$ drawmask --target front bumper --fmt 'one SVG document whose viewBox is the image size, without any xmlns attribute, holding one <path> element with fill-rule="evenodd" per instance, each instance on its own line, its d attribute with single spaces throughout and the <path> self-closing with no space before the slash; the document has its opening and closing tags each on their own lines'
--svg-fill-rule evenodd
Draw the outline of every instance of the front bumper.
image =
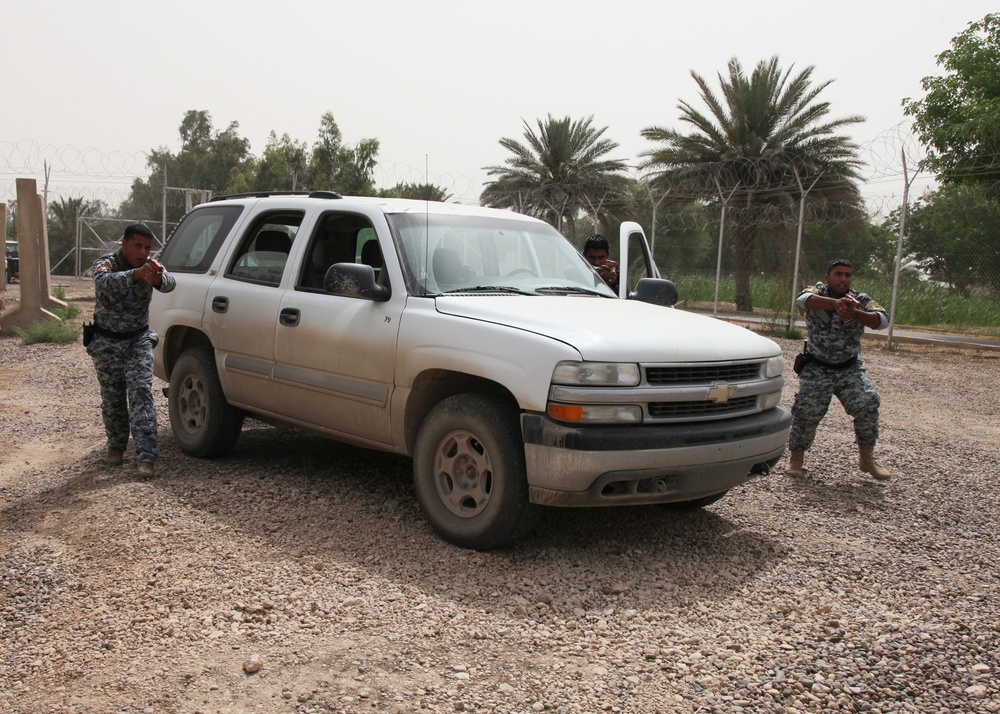
<svg viewBox="0 0 1000 714">
<path fill-rule="evenodd" d="M 555 506 L 603 506 L 690 501 L 723 492 L 748 480 L 752 471 L 765 472 L 779 460 L 784 451 L 791 423 L 791 414 L 781 407 L 760 414 L 729 420 L 650 426 L 572 427 L 538 414 L 522 414 L 529 496 L 533 503 Z"/>
</svg>

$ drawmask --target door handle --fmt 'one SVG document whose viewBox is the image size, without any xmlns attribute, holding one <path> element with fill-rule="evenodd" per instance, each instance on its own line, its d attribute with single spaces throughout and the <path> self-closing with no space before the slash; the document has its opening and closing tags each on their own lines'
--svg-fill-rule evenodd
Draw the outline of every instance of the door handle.
<svg viewBox="0 0 1000 714">
<path fill-rule="evenodd" d="M 222 296 L 213 297 L 212 304 L 212 311 L 218 313 L 225 313 L 228 311 L 229 303 L 229 298 Z"/>
<path fill-rule="evenodd" d="M 299 323 L 300 315 L 300 310 L 293 308 L 283 308 L 279 314 L 279 321 L 281 325 L 288 326 L 295 326 Z"/>
</svg>

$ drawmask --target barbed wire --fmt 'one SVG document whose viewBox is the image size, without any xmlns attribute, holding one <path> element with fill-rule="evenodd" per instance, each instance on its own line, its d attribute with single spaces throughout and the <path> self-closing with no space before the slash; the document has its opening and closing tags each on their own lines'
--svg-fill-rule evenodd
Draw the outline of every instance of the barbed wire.
<svg viewBox="0 0 1000 714">
<path fill-rule="evenodd" d="M 884 180 L 899 180 L 904 174 L 904 169 L 911 175 L 920 171 L 919 167 L 926 157 L 926 153 L 913 131 L 913 122 L 908 120 L 900 123 L 881 132 L 872 139 L 860 146 L 859 154 L 865 157 L 868 171 L 863 177 L 866 184 L 880 183 Z M 902 165 L 905 159 L 906 166 Z"/>
<path fill-rule="evenodd" d="M 17 142 L 0 141 L 0 202 L 9 202 L 16 197 L 16 178 L 33 178 L 38 182 L 39 192 L 46 186 L 46 172 L 49 199 L 80 198 L 88 201 L 99 200 L 112 208 L 126 201 L 136 180 L 146 181 L 150 178 L 149 154 L 144 151 L 130 153 L 114 150 L 106 152 L 93 147 L 81 149 L 70 145 L 59 145 L 22 140 Z M 457 203 L 477 204 L 484 183 L 489 179 L 484 175 L 472 176 L 448 172 L 436 173 L 401 162 L 382 160 L 376 166 L 374 174 L 376 186 L 388 189 L 400 184 L 419 184 L 428 183 L 439 186 Z"/>
<path fill-rule="evenodd" d="M 18 141 L 0 141 L 0 201 L 10 201 L 15 195 L 16 178 L 36 178 L 40 191 L 46 184 L 50 198 L 78 198 L 101 201 L 112 208 L 126 201 L 136 180 L 148 180 L 150 173 L 150 154 L 145 151 L 131 152 L 22 140 Z M 909 178 L 919 175 L 919 165 L 925 155 L 912 130 L 912 122 L 903 122 L 887 129 L 859 147 L 861 187 L 865 194 L 891 184 L 900 185 L 904 178 L 903 161 L 905 156 Z M 484 173 L 473 175 L 444 171 L 433 172 L 400 161 L 382 160 L 376 166 L 373 177 L 379 188 L 390 188 L 400 184 L 431 184 L 441 187 L 455 203 L 478 204 L 483 188 L 493 180 Z M 796 179 L 788 172 L 760 161 L 701 168 L 703 172 L 714 173 L 723 185 L 735 185 L 745 174 L 754 176 L 753 190 L 758 194 L 790 192 L 797 189 Z M 676 199 L 702 198 L 703 194 L 684 190 L 677 182 L 671 188 Z M 649 179 L 650 174 L 636 165 L 629 171 L 634 178 Z M 895 195 L 901 194 L 901 188 L 896 188 Z"/>
</svg>

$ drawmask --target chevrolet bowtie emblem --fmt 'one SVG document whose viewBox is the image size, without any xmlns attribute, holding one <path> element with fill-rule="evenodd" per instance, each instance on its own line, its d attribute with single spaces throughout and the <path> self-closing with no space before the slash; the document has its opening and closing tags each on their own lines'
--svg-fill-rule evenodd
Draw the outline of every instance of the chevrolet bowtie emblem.
<svg viewBox="0 0 1000 714">
<path fill-rule="evenodd" d="M 728 384 L 724 382 L 722 383 L 714 383 L 708 393 L 709 400 L 719 404 L 727 402 L 735 393 L 735 388 L 728 385 Z"/>
</svg>

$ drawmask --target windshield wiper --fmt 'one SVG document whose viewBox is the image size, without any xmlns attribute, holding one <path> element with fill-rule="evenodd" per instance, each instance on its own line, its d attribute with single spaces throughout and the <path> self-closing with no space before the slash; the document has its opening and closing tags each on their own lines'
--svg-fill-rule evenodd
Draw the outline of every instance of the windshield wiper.
<svg viewBox="0 0 1000 714">
<path fill-rule="evenodd" d="M 555 293 L 582 294 L 600 297 L 611 297 L 599 291 L 575 286 L 546 286 L 537 288 L 535 292 L 542 293 L 550 292 Z"/>
<path fill-rule="evenodd" d="M 537 293 L 532 291 L 527 291 L 517 288 L 508 286 L 488 285 L 481 285 L 477 286 L 458 288 L 445 291 L 441 294 L 471 293 L 476 292 L 487 292 L 510 293 L 522 295 L 537 295 Z"/>
</svg>

